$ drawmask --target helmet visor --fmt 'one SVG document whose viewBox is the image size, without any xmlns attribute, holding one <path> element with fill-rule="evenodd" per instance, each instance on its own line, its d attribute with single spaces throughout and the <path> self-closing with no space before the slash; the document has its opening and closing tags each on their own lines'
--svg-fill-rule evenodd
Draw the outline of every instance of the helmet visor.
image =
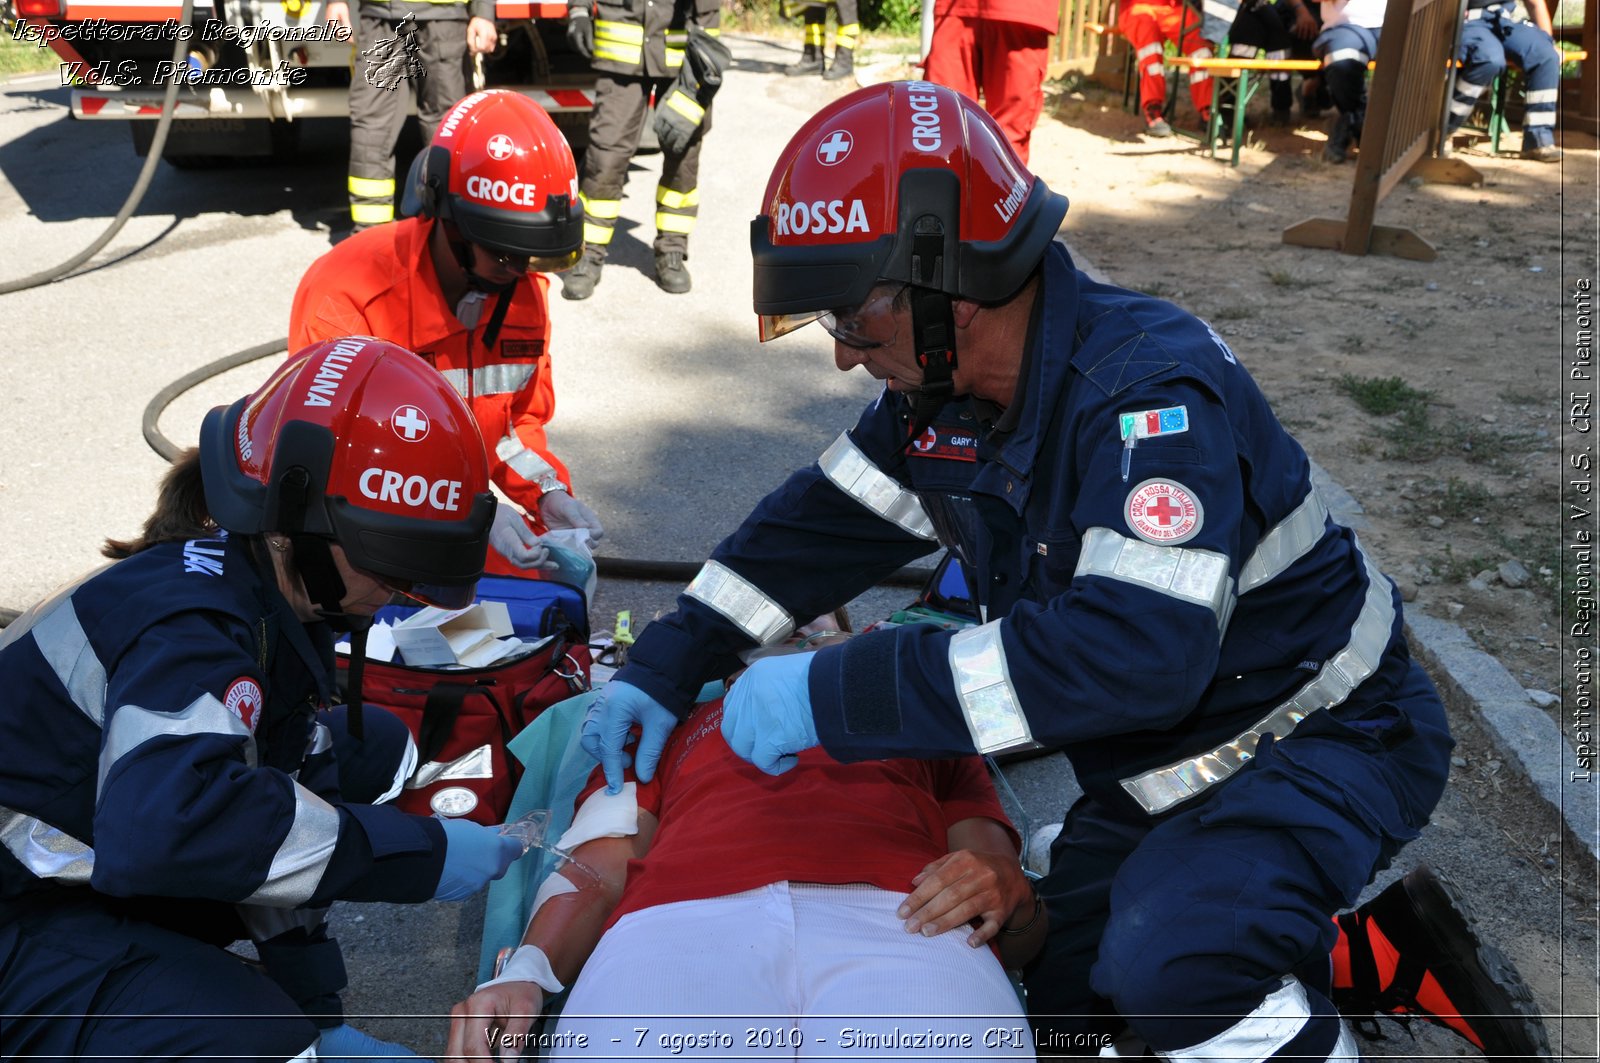
<svg viewBox="0 0 1600 1063">
<path fill-rule="evenodd" d="M 823 317 L 829 311 L 810 311 L 792 314 L 758 315 L 758 330 L 760 342 L 766 342 L 797 330 Z"/>
<path fill-rule="evenodd" d="M 385 576 L 364 570 L 357 569 L 360 574 L 375 581 L 401 598 L 406 600 L 404 604 L 419 604 L 454 610 L 464 608 L 476 599 L 476 583 L 447 585 L 420 583 L 398 577 Z"/>
</svg>

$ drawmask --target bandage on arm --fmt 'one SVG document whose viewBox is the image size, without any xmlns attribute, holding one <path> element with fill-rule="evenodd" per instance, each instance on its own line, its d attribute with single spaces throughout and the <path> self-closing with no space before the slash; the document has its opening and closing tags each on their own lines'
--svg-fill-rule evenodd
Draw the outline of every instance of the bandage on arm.
<svg viewBox="0 0 1600 1063">
<path fill-rule="evenodd" d="M 651 813 L 638 809 L 631 781 L 620 794 L 608 795 L 601 788 L 587 800 L 557 845 L 601 877 L 598 888 L 587 874 L 572 869 L 570 878 L 561 869 L 547 877 L 537 894 L 522 945 L 538 947 L 541 957 L 530 953 L 517 970 L 525 975 L 521 980 L 543 983 L 531 974 L 547 975 L 570 986 L 600 939 L 603 926 L 621 898 L 629 860 L 644 856 L 654 835 L 657 820 Z M 500 976 L 505 979 L 523 950 L 519 949 Z M 542 958 L 544 962 L 535 973 L 533 966 Z"/>
</svg>

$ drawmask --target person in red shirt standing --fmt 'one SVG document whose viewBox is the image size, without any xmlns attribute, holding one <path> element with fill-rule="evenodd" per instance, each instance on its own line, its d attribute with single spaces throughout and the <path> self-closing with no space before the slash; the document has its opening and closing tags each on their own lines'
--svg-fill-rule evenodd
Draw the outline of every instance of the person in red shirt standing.
<svg viewBox="0 0 1600 1063">
<path fill-rule="evenodd" d="M 1023 163 L 1028 161 L 1031 135 L 1043 106 L 1043 83 L 1047 75 L 1049 37 L 1057 31 L 1057 5 L 1049 0 L 937 0 L 934 32 L 924 71 L 928 81 L 952 88 L 973 99 L 979 99 L 1004 132 Z"/>
<path fill-rule="evenodd" d="M 552 529 L 584 528 L 597 540 L 604 529 L 591 507 L 573 497 L 569 471 L 547 446 L 545 428 L 556 408 L 549 354 L 548 278 L 542 272 L 569 268 L 583 252 L 583 218 L 574 159 L 564 138 L 541 107 L 517 92 L 493 91 L 470 94 L 449 110 L 430 144 L 412 166 L 403 206 L 410 218 L 364 230 L 335 246 L 307 270 L 292 302 L 289 349 L 331 337 L 363 333 L 401 344 L 431 362 L 471 406 L 488 451 L 491 480 L 514 504 L 497 510 L 487 571 L 501 575 L 552 566 L 538 535 Z"/>
</svg>

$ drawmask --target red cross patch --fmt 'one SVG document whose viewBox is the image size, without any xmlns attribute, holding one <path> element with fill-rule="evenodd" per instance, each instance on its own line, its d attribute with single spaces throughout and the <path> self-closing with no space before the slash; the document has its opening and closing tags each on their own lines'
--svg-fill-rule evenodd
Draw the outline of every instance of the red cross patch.
<svg viewBox="0 0 1600 1063">
<path fill-rule="evenodd" d="M 1179 482 L 1154 479 L 1141 482 L 1127 496 L 1124 509 L 1127 522 L 1135 534 L 1146 541 L 1162 545 L 1172 545 L 1186 541 L 1198 533 L 1203 524 L 1203 508 L 1190 490 Z"/>
<path fill-rule="evenodd" d="M 234 681 L 228 688 L 223 699 L 224 707 L 239 718 L 250 732 L 254 735 L 263 703 L 262 689 L 253 678 L 243 677 Z"/>
</svg>

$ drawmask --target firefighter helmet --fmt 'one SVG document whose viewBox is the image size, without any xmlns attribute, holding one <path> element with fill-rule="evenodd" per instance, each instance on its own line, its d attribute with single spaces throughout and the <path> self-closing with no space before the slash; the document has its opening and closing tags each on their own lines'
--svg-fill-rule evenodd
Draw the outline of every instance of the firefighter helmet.
<svg viewBox="0 0 1600 1063">
<path fill-rule="evenodd" d="M 829 311 L 859 306 L 878 282 L 900 282 L 983 303 L 999 302 L 1020 289 L 1057 233 L 1068 204 L 1023 166 L 998 126 L 978 104 L 951 89 L 924 82 L 892 82 L 857 90 L 831 103 L 805 123 L 781 153 L 750 231 L 754 266 L 754 302 L 763 340 L 791 331 Z"/>
<path fill-rule="evenodd" d="M 482 572 L 496 503 L 490 490 L 485 449 L 471 411 L 438 372 L 416 355 L 395 344 L 361 335 L 314 343 L 289 360 L 256 392 L 207 414 L 199 437 L 206 504 L 217 525 L 238 534 L 284 533 L 294 539 L 302 576 L 308 576 L 305 558 L 331 542 L 342 547 L 350 565 L 415 598 L 446 606 L 466 605 Z M 307 590 L 319 601 L 318 588 L 307 578 Z"/>
<path fill-rule="evenodd" d="M 437 218 L 454 224 L 466 239 L 492 252 L 534 259 L 534 268 L 553 272 L 573 265 L 583 248 L 583 213 L 578 194 L 578 173 L 569 144 L 544 109 L 519 92 L 494 90 L 473 93 L 455 104 L 442 119 L 431 143 L 412 163 L 402 203 L 403 213 Z"/>
</svg>

